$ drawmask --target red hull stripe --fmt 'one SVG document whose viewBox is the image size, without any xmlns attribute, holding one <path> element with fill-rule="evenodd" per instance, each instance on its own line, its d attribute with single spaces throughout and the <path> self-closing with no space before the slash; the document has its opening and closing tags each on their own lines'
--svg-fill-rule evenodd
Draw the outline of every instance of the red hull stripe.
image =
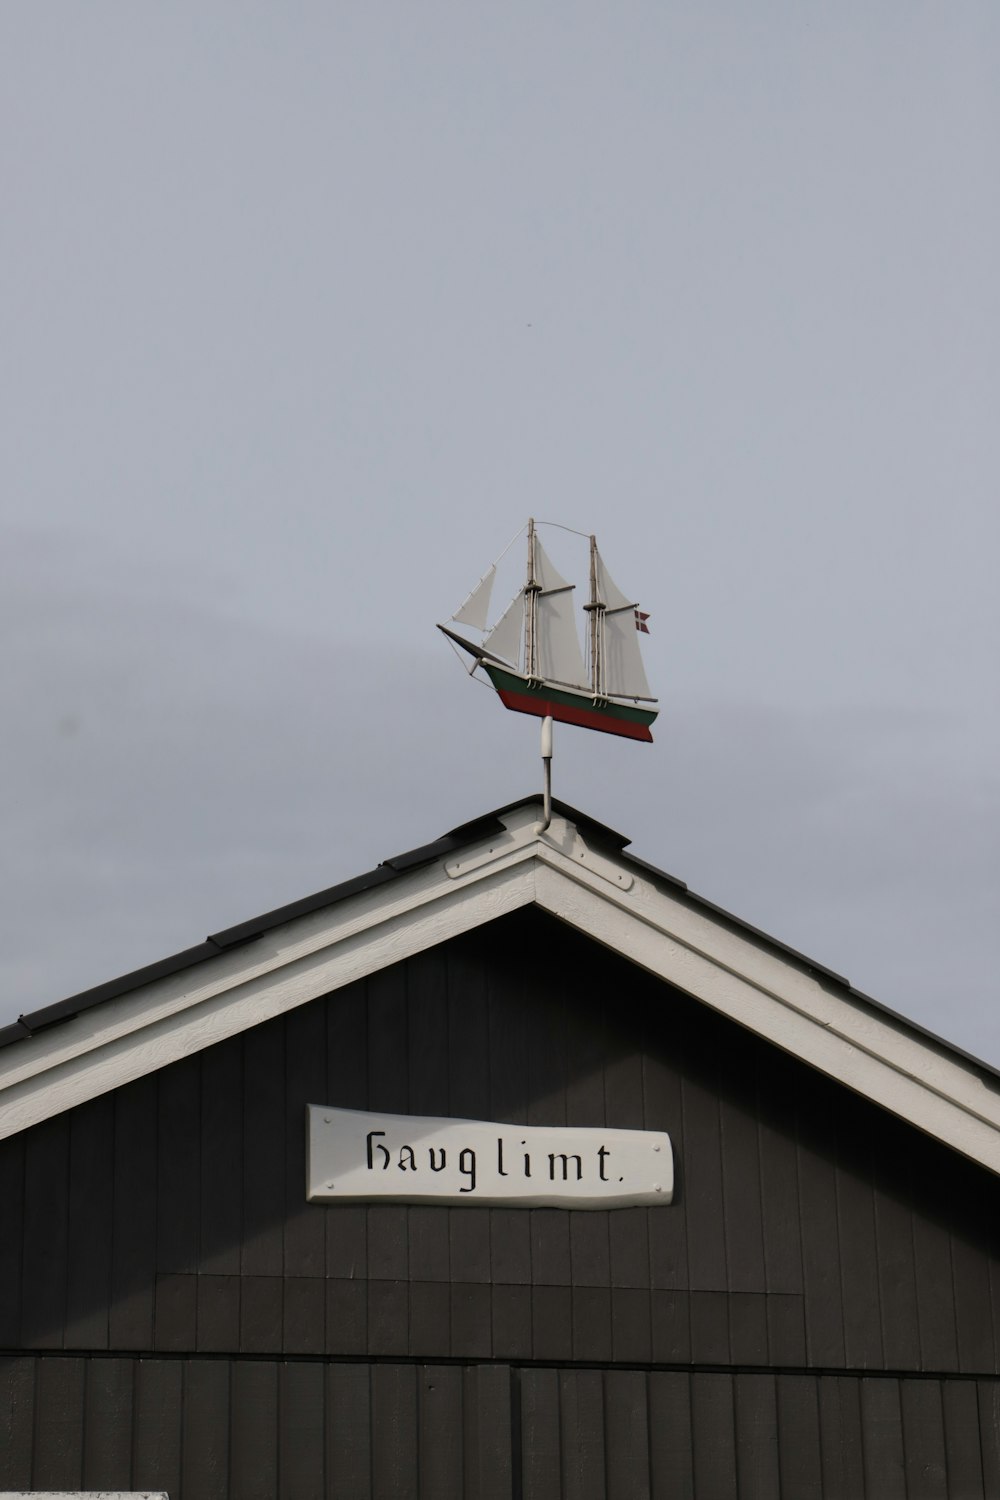
<svg viewBox="0 0 1000 1500">
<path fill-rule="evenodd" d="M 651 743 L 653 736 L 648 726 L 633 721 L 616 718 L 610 714 L 596 709 L 587 709 L 550 700 L 540 691 L 528 694 L 514 692 L 508 689 L 498 688 L 500 699 L 508 709 L 540 717 L 551 716 L 554 720 Z"/>
</svg>

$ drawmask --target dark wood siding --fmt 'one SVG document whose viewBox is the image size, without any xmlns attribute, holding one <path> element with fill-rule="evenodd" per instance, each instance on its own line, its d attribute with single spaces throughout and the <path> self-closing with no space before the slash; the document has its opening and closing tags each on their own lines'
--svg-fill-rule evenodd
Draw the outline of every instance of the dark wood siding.
<svg viewBox="0 0 1000 1500">
<path fill-rule="evenodd" d="M 849 1496 L 853 1500 L 967 1500 L 996 1495 L 1000 1468 L 1000 1382 L 993 1379 L 600 1369 L 448 1364 L 149 1358 L 104 1359 L 51 1354 L 0 1359 L 0 1483 L 6 1488 L 160 1489 L 195 1500 L 345 1497 L 481 1497 L 485 1500 L 643 1500 L 648 1497 L 766 1500 Z"/>
<path fill-rule="evenodd" d="M 5 1487 L 163 1488 L 190 1496 L 343 1494 L 905 1494 L 984 1493 L 1000 1476 L 995 1448 L 1000 1301 L 1000 1186 L 997 1179 L 715 1014 L 535 912 L 522 913 L 424 954 L 0 1143 L 0 1351 L 7 1351 L 0 1470 Z M 303 1194 L 306 1103 L 540 1123 L 665 1128 L 675 1141 L 678 1192 L 672 1207 L 584 1213 L 554 1210 L 308 1205 Z M 459 1457 L 437 1439 L 442 1429 L 463 1434 Z"/>
</svg>

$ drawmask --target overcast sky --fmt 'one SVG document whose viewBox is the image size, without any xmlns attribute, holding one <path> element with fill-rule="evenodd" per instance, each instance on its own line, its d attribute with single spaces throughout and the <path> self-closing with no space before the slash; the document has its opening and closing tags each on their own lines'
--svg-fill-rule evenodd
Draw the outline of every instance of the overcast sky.
<svg viewBox="0 0 1000 1500">
<path fill-rule="evenodd" d="M 469 683 L 436 630 L 529 513 L 598 534 L 613 576 L 652 613 L 646 670 L 663 706 L 651 748 L 556 726 L 555 793 L 632 838 L 634 851 L 952 1040 L 1000 1065 L 1000 697 L 997 690 L 1000 433 L 1000 7 L 984 3 L 545 3 L 300 3 L 11 0 L 0 9 L 0 153 L 3 189 L 0 351 L 0 690 L 2 697 L 0 1023 L 351 874 L 540 786 L 537 726 Z"/>
</svg>

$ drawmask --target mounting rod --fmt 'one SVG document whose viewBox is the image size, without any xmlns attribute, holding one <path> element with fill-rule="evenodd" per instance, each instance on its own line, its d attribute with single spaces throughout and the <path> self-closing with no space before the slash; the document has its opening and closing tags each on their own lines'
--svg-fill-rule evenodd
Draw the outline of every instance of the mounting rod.
<svg viewBox="0 0 1000 1500">
<path fill-rule="evenodd" d="M 543 803 L 543 820 L 535 826 L 535 833 L 540 835 L 546 831 L 550 825 L 552 814 L 552 792 L 553 721 L 551 716 L 544 716 L 541 725 L 541 752 L 544 776 Z"/>
</svg>

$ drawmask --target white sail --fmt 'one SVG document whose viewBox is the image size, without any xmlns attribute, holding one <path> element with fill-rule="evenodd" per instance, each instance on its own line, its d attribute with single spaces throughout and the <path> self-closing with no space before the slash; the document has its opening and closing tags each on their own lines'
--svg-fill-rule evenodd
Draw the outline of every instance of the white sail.
<svg viewBox="0 0 1000 1500">
<path fill-rule="evenodd" d="M 585 669 L 573 610 L 573 590 L 571 586 L 557 587 L 556 592 L 541 592 L 536 597 L 536 658 L 538 675 L 541 679 L 582 687 L 586 685 Z"/>
<path fill-rule="evenodd" d="M 534 543 L 535 561 L 534 567 L 535 579 L 543 591 L 568 588 L 572 586 L 557 572 L 543 548 L 536 534 Z"/>
<path fill-rule="evenodd" d="M 486 630 L 491 595 L 496 569 L 493 564 L 457 611 L 452 615 L 452 619 L 480 630 Z"/>
<path fill-rule="evenodd" d="M 603 617 L 604 651 L 603 656 L 604 666 L 603 685 L 605 694 L 622 697 L 652 698 L 641 659 L 634 606 L 630 603 L 619 608 L 605 610 Z"/>
<path fill-rule="evenodd" d="M 598 601 L 604 604 L 608 610 L 616 610 L 634 604 L 634 600 L 628 599 L 616 586 L 608 573 L 602 558 L 595 548 L 597 592 Z"/>
<path fill-rule="evenodd" d="M 523 619 L 523 593 L 518 593 L 489 633 L 483 644 L 487 650 L 515 667 L 519 665 L 521 630 Z"/>
</svg>

